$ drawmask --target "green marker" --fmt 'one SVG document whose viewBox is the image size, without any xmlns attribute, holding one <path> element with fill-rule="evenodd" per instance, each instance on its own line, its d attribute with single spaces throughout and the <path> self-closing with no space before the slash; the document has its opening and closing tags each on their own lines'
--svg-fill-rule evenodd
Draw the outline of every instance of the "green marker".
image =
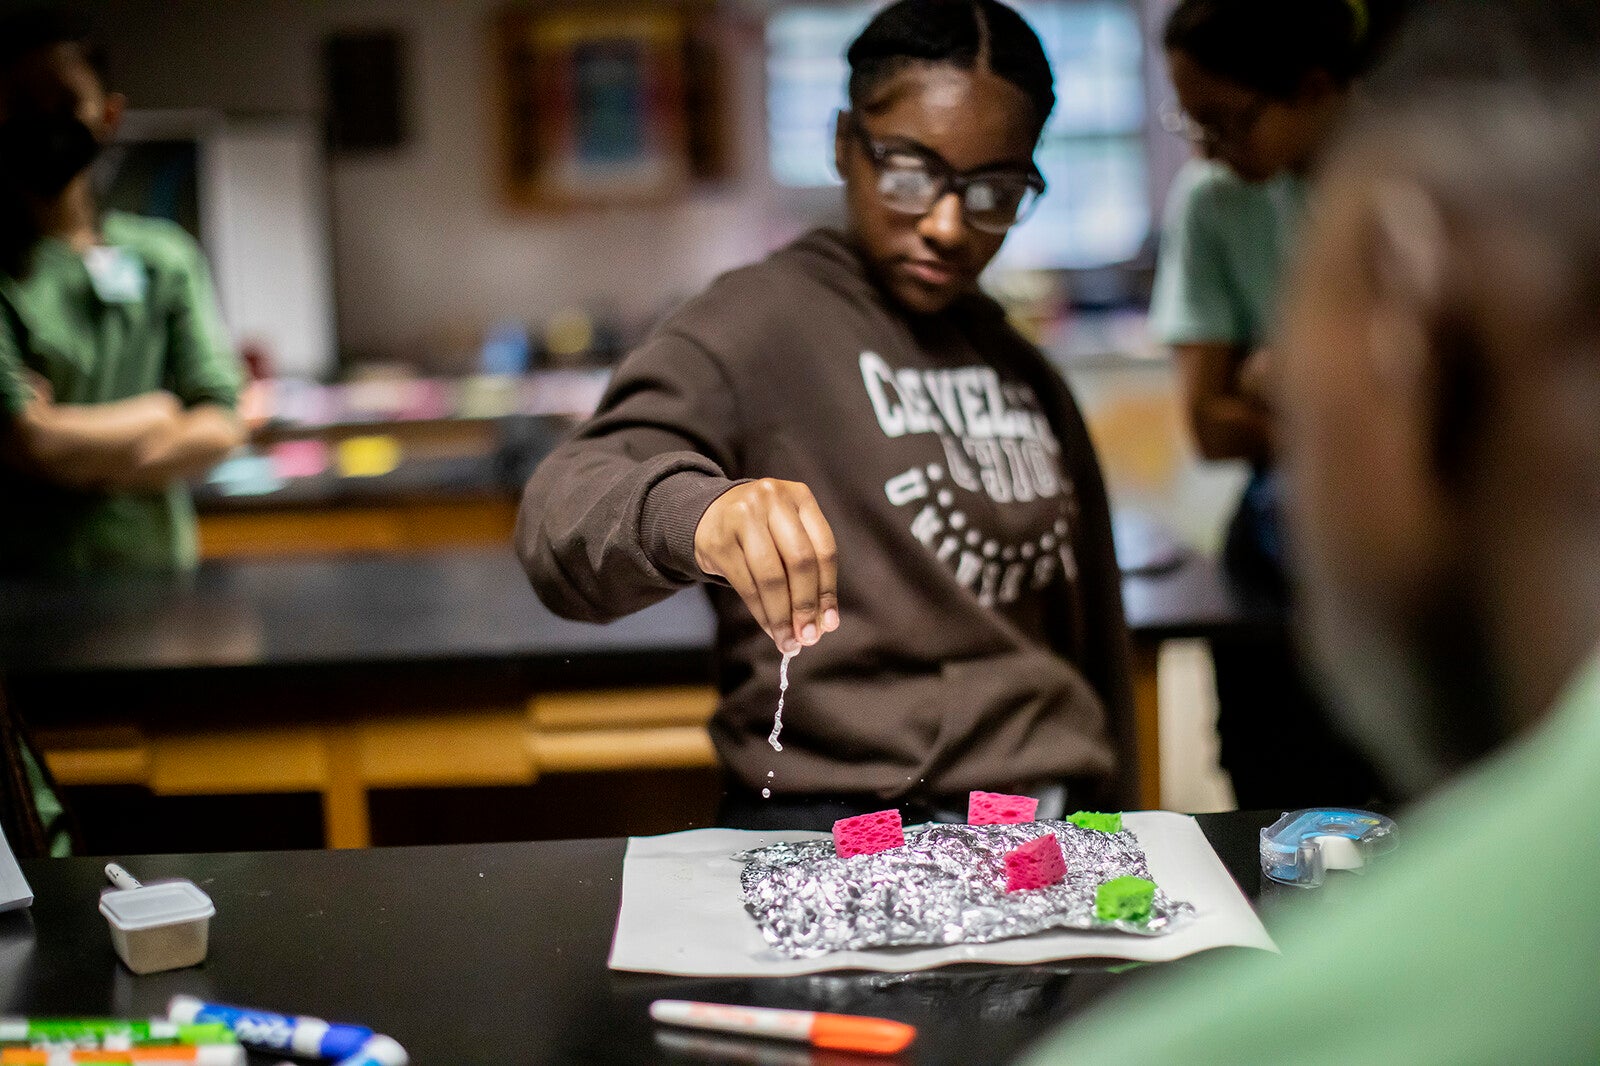
<svg viewBox="0 0 1600 1066">
<path fill-rule="evenodd" d="M 227 1025 L 220 1023 L 180 1024 L 163 1020 L 35 1018 L 0 1018 L 0 1043 L 69 1042 L 93 1041 L 99 1043 L 114 1039 L 135 1045 L 154 1044 L 210 1045 L 236 1043 L 236 1039 Z"/>
</svg>

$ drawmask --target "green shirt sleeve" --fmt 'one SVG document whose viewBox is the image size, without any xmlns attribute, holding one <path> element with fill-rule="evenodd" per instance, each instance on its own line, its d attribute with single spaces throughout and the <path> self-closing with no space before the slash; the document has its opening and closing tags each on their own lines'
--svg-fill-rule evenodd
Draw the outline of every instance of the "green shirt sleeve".
<svg viewBox="0 0 1600 1066">
<path fill-rule="evenodd" d="M 208 268 L 201 250 L 193 241 L 185 238 L 178 259 L 178 286 L 169 317 L 168 371 L 172 390 L 187 406 L 209 403 L 233 409 L 237 404 L 242 384 L 241 368 L 221 316 Z"/>
<path fill-rule="evenodd" d="M 1594 973 L 1600 956 L 1600 849 L 1593 846 L 1600 807 L 1600 665 L 1599 659 L 1538 733 L 1400 820 L 1400 849 L 1359 883 L 1342 885 L 1339 899 L 1295 899 L 1276 933 L 1283 957 L 1255 953 L 1209 960 L 1091 1013 L 1027 1059 L 1026 1066 L 1113 1063 L 1341 1064 L 1600 1063 L 1600 1012 L 1595 1009 Z"/>
<path fill-rule="evenodd" d="M 1212 164 L 1191 163 L 1182 172 L 1169 197 L 1151 307 L 1150 326 L 1155 338 L 1168 345 L 1204 343 L 1247 345 L 1251 339 L 1247 312 L 1228 275 L 1229 263 L 1223 229 L 1228 223 Z"/>
</svg>

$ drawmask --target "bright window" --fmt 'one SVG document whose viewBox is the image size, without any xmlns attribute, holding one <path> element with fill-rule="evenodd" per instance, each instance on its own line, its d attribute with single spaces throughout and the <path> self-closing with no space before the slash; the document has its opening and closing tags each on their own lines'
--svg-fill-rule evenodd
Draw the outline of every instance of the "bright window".
<svg viewBox="0 0 1600 1066">
<path fill-rule="evenodd" d="M 1012 232 L 997 264 L 1002 268 L 1095 268 L 1126 262 L 1137 254 L 1149 233 L 1150 219 L 1144 134 L 1146 118 L 1141 31 L 1138 16 L 1130 0 L 1018 0 L 1014 4 L 1040 35 L 1055 71 L 1057 103 L 1036 158 L 1051 188 L 1029 221 Z M 881 4 L 795 4 L 774 12 L 767 25 L 769 144 L 773 178 L 782 185 L 804 188 L 836 184 L 832 163 L 832 116 L 843 105 L 847 73 L 843 53 Z"/>
</svg>

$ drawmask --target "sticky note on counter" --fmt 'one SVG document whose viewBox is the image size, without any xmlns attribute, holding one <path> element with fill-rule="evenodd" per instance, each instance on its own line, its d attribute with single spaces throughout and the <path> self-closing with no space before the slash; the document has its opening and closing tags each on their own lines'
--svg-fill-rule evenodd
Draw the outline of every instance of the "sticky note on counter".
<svg viewBox="0 0 1600 1066">
<path fill-rule="evenodd" d="M 337 454 L 339 472 L 342 477 L 378 477 L 389 473 L 396 469 L 401 459 L 401 448 L 398 439 L 387 435 L 369 435 L 349 438 L 339 443 Z"/>
<path fill-rule="evenodd" d="M 275 472 L 280 478 L 289 479 L 318 476 L 330 467 L 330 449 L 323 440 L 296 440 L 282 442 L 272 447 L 269 453 Z"/>
</svg>

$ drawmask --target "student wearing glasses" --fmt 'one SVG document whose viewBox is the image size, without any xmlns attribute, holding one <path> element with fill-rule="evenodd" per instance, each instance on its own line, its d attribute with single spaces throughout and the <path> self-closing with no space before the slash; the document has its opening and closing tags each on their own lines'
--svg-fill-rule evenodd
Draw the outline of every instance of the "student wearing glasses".
<svg viewBox="0 0 1600 1066">
<path fill-rule="evenodd" d="M 1166 128 L 1194 142 L 1199 157 L 1182 170 L 1170 196 L 1151 312 L 1152 331 L 1174 353 L 1192 432 L 1201 456 L 1210 460 L 1245 460 L 1253 474 L 1226 535 L 1225 560 L 1235 578 L 1283 600 L 1283 546 L 1278 517 L 1280 491 L 1267 387 L 1281 268 L 1295 247 L 1305 206 L 1305 180 L 1344 111 L 1354 85 L 1400 17 L 1395 0 L 1181 0 L 1169 18 L 1164 41 L 1179 104 L 1162 115 Z M 1267 648 L 1256 638 L 1249 642 L 1213 641 L 1223 766 L 1230 772 L 1240 807 L 1247 809 L 1369 802 L 1380 788 L 1367 762 L 1327 724 L 1326 715 L 1302 678 L 1287 638 Z M 1283 758 L 1288 750 L 1321 752 L 1319 759 Z"/>
<path fill-rule="evenodd" d="M 1050 66 L 1035 34 L 1013 10 L 994 0 L 903 0 L 882 10 L 848 50 L 850 108 L 837 119 L 835 157 L 845 184 L 848 228 L 813 232 L 761 262 L 726 275 L 668 319 L 619 369 L 597 416 L 542 464 L 524 492 L 518 550 L 541 599 L 561 615 L 600 622 L 637 610 L 691 584 L 706 584 L 717 616 L 721 698 L 711 732 L 730 779 L 722 824 L 826 828 L 836 818 L 897 804 L 913 819 L 963 811 L 971 788 L 1038 795 L 1043 817 L 1072 805 L 1132 803 L 1131 716 L 1123 618 L 1104 487 L 1082 419 L 1062 380 L 977 289 L 978 276 L 1045 187 L 1031 157 L 1054 102 Z M 794 651 L 779 751 L 769 744 L 779 686 L 780 653 Z"/>
</svg>

